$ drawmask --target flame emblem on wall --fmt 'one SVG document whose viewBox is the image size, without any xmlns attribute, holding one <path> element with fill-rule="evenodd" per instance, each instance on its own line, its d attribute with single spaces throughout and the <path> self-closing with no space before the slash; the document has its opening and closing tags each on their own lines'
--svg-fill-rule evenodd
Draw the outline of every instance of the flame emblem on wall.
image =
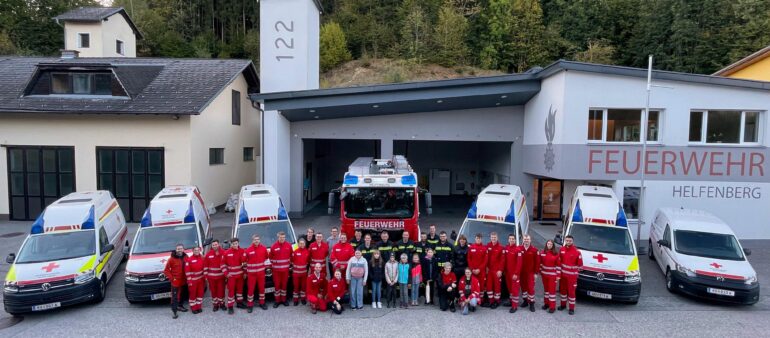
<svg viewBox="0 0 770 338">
<path fill-rule="evenodd" d="M 547 145 L 546 150 L 544 156 L 544 162 L 545 168 L 548 172 L 552 171 L 555 164 L 555 155 L 553 149 L 553 142 L 555 135 L 555 124 L 556 114 L 557 110 L 551 105 L 549 108 L 549 112 L 545 122 L 545 134 L 547 141 Z"/>
</svg>

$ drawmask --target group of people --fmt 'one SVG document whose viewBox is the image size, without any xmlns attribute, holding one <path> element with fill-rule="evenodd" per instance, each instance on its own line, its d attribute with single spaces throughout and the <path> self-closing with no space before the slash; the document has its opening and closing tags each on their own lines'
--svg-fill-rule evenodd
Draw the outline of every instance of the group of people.
<svg viewBox="0 0 770 338">
<path fill-rule="evenodd" d="M 381 232 L 379 242 L 374 242 L 370 234 L 363 235 L 358 229 L 350 240 L 335 227 L 327 240 L 322 234 L 309 229 L 306 235 L 300 237 L 295 250 L 285 239 L 285 233 L 279 233 L 277 242 L 268 249 L 260 243 L 260 235 L 254 235 L 248 248 L 241 249 L 237 238 L 231 239 L 231 247 L 223 250 L 215 239 L 206 255 L 202 255 L 200 248 L 194 248 L 191 256 L 186 256 L 181 245 L 177 246 L 167 264 L 165 272 L 172 285 L 172 316 L 177 319 L 177 311 L 188 311 L 180 303 L 181 288 L 187 285 L 192 313 L 201 313 L 204 280 L 209 283 L 213 302 L 213 311 L 225 310 L 232 315 L 234 307 L 253 310 L 256 294 L 259 307 L 265 310 L 265 263 L 269 259 L 273 275 L 275 302 L 273 307 L 290 305 L 287 293 L 289 273 L 292 279 L 294 305 L 309 304 L 312 313 L 330 310 L 337 314 L 344 312 L 346 303 L 353 311 L 364 307 L 364 295 L 371 293 L 371 308 L 394 307 L 406 308 L 419 305 L 421 296 L 425 305 L 438 303 L 440 310 L 455 312 L 459 307 L 464 315 L 475 311 L 477 306 L 496 308 L 501 305 L 510 306 L 509 312 L 514 314 L 521 305 L 535 311 L 535 282 L 539 274 L 545 290 L 542 309 L 555 313 L 558 288 L 561 297 L 558 309 L 574 314 L 578 273 L 582 266 L 582 258 L 570 235 L 559 250 L 550 239 L 541 251 L 532 246 L 530 236 L 524 234 L 521 245 L 517 245 L 515 234 L 508 235 L 508 245 L 501 244 L 496 233 L 489 234 L 490 242 L 483 244 L 483 234 L 476 234 L 472 245 L 462 234 L 455 245 L 450 243 L 445 232 L 436 233 L 436 226 L 431 224 L 429 233 L 421 233 L 419 242 L 413 242 L 405 230 L 400 241 L 390 242 L 388 231 Z M 502 284 L 509 291 L 509 300 L 502 304 Z M 243 295 L 244 273 L 247 292 L 245 304 Z M 227 299 L 223 298 L 227 286 Z"/>
</svg>

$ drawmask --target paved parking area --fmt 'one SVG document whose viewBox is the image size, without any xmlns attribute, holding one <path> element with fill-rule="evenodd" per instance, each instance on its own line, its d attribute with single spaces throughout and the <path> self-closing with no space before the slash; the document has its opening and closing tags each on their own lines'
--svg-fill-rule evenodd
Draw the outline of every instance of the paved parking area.
<svg viewBox="0 0 770 338">
<path fill-rule="evenodd" d="M 19 322 L 11 326 L 13 319 L 0 310 L 0 337 L 67 336 L 105 336 L 118 334 L 124 336 L 208 336 L 215 333 L 238 337 L 268 334 L 272 336 L 370 336 L 374 337 L 413 334 L 424 336 L 454 336 L 464 333 L 480 336 L 519 336 L 524 334 L 538 336 L 673 336 L 677 337 L 710 336 L 767 336 L 767 320 L 770 316 L 770 297 L 764 296 L 755 306 L 738 306 L 708 303 L 668 293 L 665 289 L 662 275 L 656 265 L 645 257 L 639 257 L 643 280 L 642 296 L 638 305 L 617 304 L 579 298 L 576 316 L 569 316 L 564 312 L 554 313 L 520 311 L 512 315 L 505 309 L 482 309 L 468 316 L 441 312 L 435 307 L 418 306 L 407 310 L 366 308 L 360 311 L 347 311 L 340 317 L 323 312 L 313 316 L 307 307 L 282 307 L 265 311 L 257 309 L 252 315 L 240 310 L 233 316 L 210 312 L 208 297 L 204 302 L 204 313 L 197 315 L 183 313 L 178 320 L 172 320 L 166 303 L 131 305 L 124 298 L 122 269 L 108 285 L 107 298 L 99 305 L 87 304 L 44 313 L 27 315 Z M 0 253 L 4 256 L 17 250 L 30 226 L 24 222 L 0 222 Z M 770 241 L 744 241 L 744 246 L 753 250 L 750 260 L 759 274 L 760 284 L 770 281 Z M 338 222 L 338 217 L 325 215 L 324 208 L 317 208 L 303 218 L 293 220 L 299 235 L 309 226 L 313 226 L 327 234 L 330 227 Z M 439 210 L 421 220 L 421 224 L 437 223 L 440 230 L 457 230 L 464 215 L 461 207 Z M 215 237 L 228 238 L 234 214 L 219 213 L 213 216 Z M 542 238 L 550 236 L 555 227 L 533 225 L 537 246 L 542 245 Z M 0 264 L 0 276 L 5 276 L 10 266 L 4 260 Z M 130 239 L 138 226 L 133 223 L 130 227 Z M 542 288 L 538 285 L 538 295 L 542 295 Z"/>
</svg>

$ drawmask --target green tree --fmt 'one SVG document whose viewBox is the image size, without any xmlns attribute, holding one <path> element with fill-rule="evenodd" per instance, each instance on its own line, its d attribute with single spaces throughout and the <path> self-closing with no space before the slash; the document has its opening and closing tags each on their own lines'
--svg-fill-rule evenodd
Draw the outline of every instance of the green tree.
<svg viewBox="0 0 770 338">
<path fill-rule="evenodd" d="M 423 61 L 429 42 L 429 30 L 425 15 L 421 7 L 414 2 L 408 0 L 402 5 L 401 12 L 405 14 L 402 22 L 401 35 L 401 56 L 407 59 L 412 59 L 419 63 Z"/>
<path fill-rule="evenodd" d="M 513 26 L 512 8 L 512 4 L 511 0 L 489 0 L 486 6 L 480 11 L 477 27 L 481 27 L 477 32 L 478 37 L 479 65 L 485 68 L 492 69 L 502 69 L 504 65 L 504 61 L 508 46 L 509 36 Z"/>
<path fill-rule="evenodd" d="M 513 22 L 510 33 L 510 36 L 507 48 L 506 63 L 508 71 L 521 72 L 528 70 L 531 66 L 542 65 L 551 61 L 544 45 L 548 44 L 546 30 L 542 20 L 542 10 L 538 0 L 513 0 L 512 13 Z"/>
<path fill-rule="evenodd" d="M 578 52 L 574 55 L 574 60 L 584 62 L 603 64 L 614 64 L 614 58 L 615 48 L 605 40 L 592 40 L 588 42 L 588 46 L 586 50 Z"/>
<path fill-rule="evenodd" d="M 253 29 L 248 31 L 244 39 L 243 48 L 244 53 L 246 57 L 252 60 L 255 65 L 259 65 L 260 45 L 260 37 L 258 29 Z"/>
<path fill-rule="evenodd" d="M 433 55 L 432 60 L 437 63 L 444 66 L 453 66 L 459 64 L 465 64 L 468 53 L 468 49 L 465 40 L 468 29 L 468 25 L 467 18 L 448 2 L 440 11 L 437 22 L 434 28 L 433 37 Z"/>
<path fill-rule="evenodd" d="M 321 27 L 320 36 L 320 65 L 321 71 L 326 71 L 338 65 L 351 59 L 351 55 L 348 49 L 345 35 L 340 25 L 334 22 L 328 22 Z"/>
<path fill-rule="evenodd" d="M 11 40 L 7 33 L 3 31 L 0 31 L 0 55 L 11 55 L 16 54 L 17 50 L 16 46 L 14 44 Z"/>
</svg>

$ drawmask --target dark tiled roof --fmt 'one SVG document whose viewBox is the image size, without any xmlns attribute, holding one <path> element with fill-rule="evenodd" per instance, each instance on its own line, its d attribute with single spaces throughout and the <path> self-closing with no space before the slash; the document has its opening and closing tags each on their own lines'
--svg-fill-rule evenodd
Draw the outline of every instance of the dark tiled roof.
<svg viewBox="0 0 770 338">
<path fill-rule="evenodd" d="M 123 7 L 79 7 L 54 17 L 57 22 L 62 21 L 93 22 L 98 22 L 104 20 L 109 17 L 116 14 L 121 14 L 128 23 L 136 35 L 137 39 L 141 39 L 142 35 Z"/>
<path fill-rule="evenodd" d="M 240 74 L 244 74 L 252 92 L 258 91 L 258 80 L 255 66 L 248 60 L 222 59 L 178 59 L 156 58 L 92 58 L 70 59 L 30 57 L 0 57 L 0 113 L 74 113 L 97 114 L 168 114 L 191 115 L 199 114 L 218 94 Z M 24 96 L 24 92 L 39 67 L 70 67 L 79 65 L 84 67 L 89 66 L 111 67 L 130 97 L 98 98 L 90 98 L 86 96 L 57 97 L 37 95 Z"/>
</svg>

